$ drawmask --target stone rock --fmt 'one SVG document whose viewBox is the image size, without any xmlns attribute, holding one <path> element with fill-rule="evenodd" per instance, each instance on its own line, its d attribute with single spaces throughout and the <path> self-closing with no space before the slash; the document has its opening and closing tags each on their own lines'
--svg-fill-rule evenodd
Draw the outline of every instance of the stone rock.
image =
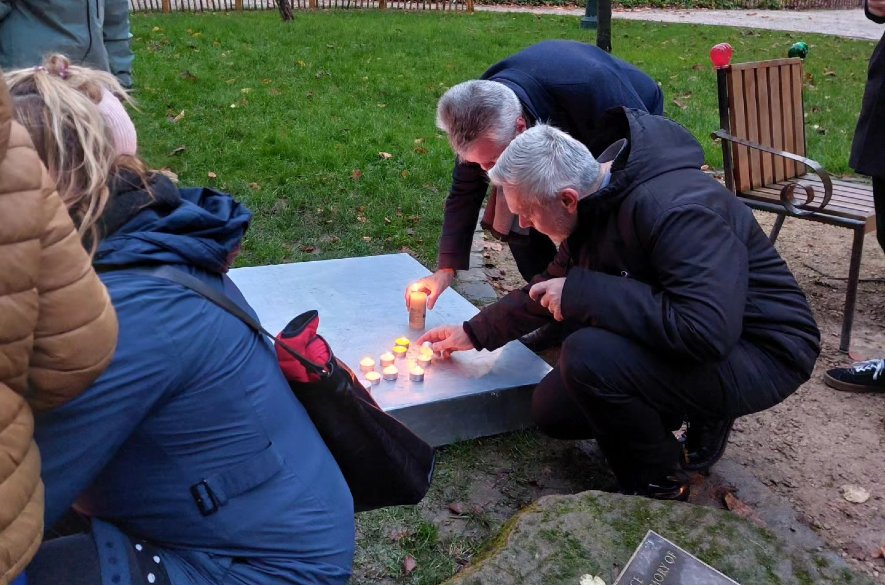
<svg viewBox="0 0 885 585">
<path fill-rule="evenodd" d="M 852 573 L 845 563 L 831 554 L 804 550 L 788 542 L 780 541 L 769 531 L 754 525 L 726 511 L 675 502 L 661 502 L 640 497 L 592 491 L 572 495 L 543 497 L 520 512 L 506 524 L 497 538 L 466 568 L 446 583 L 450 585 L 578 585 L 583 574 L 597 575 L 611 585 L 648 530 L 653 530 L 743 585 L 807 585 L 813 583 L 839 583 L 843 585 L 873 585 L 869 579 Z"/>
</svg>

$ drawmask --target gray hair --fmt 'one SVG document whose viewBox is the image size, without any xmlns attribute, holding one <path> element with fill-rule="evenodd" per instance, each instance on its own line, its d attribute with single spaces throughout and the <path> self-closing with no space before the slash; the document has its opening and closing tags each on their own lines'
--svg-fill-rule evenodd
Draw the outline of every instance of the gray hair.
<svg viewBox="0 0 885 585">
<path fill-rule="evenodd" d="M 552 126 L 540 124 L 528 129 L 511 142 L 487 174 L 494 184 L 514 187 L 523 199 L 543 205 L 558 197 L 563 190 L 569 188 L 574 189 L 581 198 L 589 194 L 600 176 L 600 165 L 584 144 Z"/>
<path fill-rule="evenodd" d="M 516 135 L 516 121 L 522 114 L 522 106 L 517 96 L 509 87 L 497 82 L 485 80 L 474 80 L 461 83 L 450 88 L 440 99 L 437 106 L 437 126 L 447 133 L 451 146 L 456 153 L 464 153 L 478 138 L 487 138 L 504 148 Z"/>
</svg>

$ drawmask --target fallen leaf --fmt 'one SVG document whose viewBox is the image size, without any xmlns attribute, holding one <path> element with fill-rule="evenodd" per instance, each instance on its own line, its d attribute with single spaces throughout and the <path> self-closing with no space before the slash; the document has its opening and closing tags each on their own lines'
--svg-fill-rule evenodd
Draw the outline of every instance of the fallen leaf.
<svg viewBox="0 0 885 585">
<path fill-rule="evenodd" d="M 301 247 L 300 245 L 300 250 L 305 253 L 312 254 L 319 254 L 320 250 L 315 246 L 311 245 L 302 245 Z"/>
<path fill-rule="evenodd" d="M 832 77 L 836 77 L 837 74 L 836 73 L 834 70 L 827 68 L 824 73 L 825 76 Z"/>
<path fill-rule="evenodd" d="M 686 104 L 678 99 L 673 99 L 672 101 L 674 105 L 675 105 L 681 109 L 683 109 L 683 110 L 687 108 L 687 104 Z"/>
<path fill-rule="evenodd" d="M 410 174 L 408 170 L 404 170 L 400 172 L 402 178 L 407 178 Z"/>
<path fill-rule="evenodd" d="M 183 79 L 190 81 L 195 81 L 197 80 L 197 76 L 190 71 L 189 70 L 185 70 L 180 73 L 180 77 Z"/>
<path fill-rule="evenodd" d="M 180 120 L 184 118 L 185 114 L 184 110 L 181 111 L 181 112 L 173 117 L 168 118 L 170 122 L 174 124 L 179 122 Z"/>
<path fill-rule="evenodd" d="M 390 224 L 391 223 L 391 219 L 387 218 L 389 217 L 384 217 L 384 221 L 386 224 Z"/>
<path fill-rule="evenodd" d="M 259 191 L 261 188 L 260 184 L 259 184 L 255 182 L 251 182 L 253 183 L 249 183 L 249 187 L 254 191 Z"/>
<path fill-rule="evenodd" d="M 382 159 L 387 160 L 393 158 L 393 155 L 389 153 L 383 151 L 378 153 L 378 154 Z"/>
<path fill-rule="evenodd" d="M 351 179 L 355 181 L 357 181 L 361 179 L 363 175 L 362 171 L 359 169 L 355 169 L 351 174 Z"/>
<path fill-rule="evenodd" d="M 730 492 L 726 492 L 723 499 L 727 509 L 731 511 L 740 517 L 750 521 L 761 527 L 765 527 L 765 523 L 756 514 L 749 506 L 740 500 Z"/>
<path fill-rule="evenodd" d="M 207 174 L 208 178 L 211 179 L 215 179 L 217 178 L 217 174 L 215 172 L 209 171 Z"/>
<path fill-rule="evenodd" d="M 454 502 L 449 504 L 448 508 L 451 513 L 458 515 L 463 515 L 463 505 L 459 502 Z"/>
<path fill-rule="evenodd" d="M 853 503 L 858 503 L 858 504 L 866 502 L 870 497 L 870 492 L 864 488 L 860 486 L 852 484 L 844 484 L 841 488 L 842 497 L 847 501 Z"/>
<path fill-rule="evenodd" d="M 372 241 L 372 237 L 368 236 L 363 236 L 362 239 L 365 242 L 370 242 Z"/>
<path fill-rule="evenodd" d="M 708 171 L 710 170 L 710 166 L 706 164 L 704 164 L 701 166 L 701 170 L 704 171 Z"/>
<path fill-rule="evenodd" d="M 182 153 L 186 151 L 186 147 L 184 146 L 179 146 L 172 150 L 169 154 L 169 156 L 175 156 Z"/>
<path fill-rule="evenodd" d="M 403 569 L 405 574 L 408 575 L 412 573 L 417 567 L 417 562 L 413 556 L 407 555 L 403 562 Z"/>
<path fill-rule="evenodd" d="M 414 141 L 415 144 L 420 144 L 424 142 L 424 138 L 416 138 Z"/>
<path fill-rule="evenodd" d="M 416 146 L 414 149 L 415 152 L 420 155 L 424 155 L 428 153 L 427 149 L 421 146 Z"/>
<path fill-rule="evenodd" d="M 605 581 L 601 577 L 588 574 L 583 574 L 580 579 L 580 585 L 606 585 Z"/>
<path fill-rule="evenodd" d="M 265 85 L 268 85 L 273 83 L 273 79 L 267 78 L 263 79 L 262 79 L 261 83 Z"/>
</svg>

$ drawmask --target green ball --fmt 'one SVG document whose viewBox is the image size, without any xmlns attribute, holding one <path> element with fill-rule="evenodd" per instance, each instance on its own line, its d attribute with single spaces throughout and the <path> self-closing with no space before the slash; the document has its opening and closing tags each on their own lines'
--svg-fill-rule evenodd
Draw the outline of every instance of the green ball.
<svg viewBox="0 0 885 585">
<path fill-rule="evenodd" d="M 797 57 L 805 59 L 808 53 L 809 49 L 808 45 L 804 42 L 795 42 L 789 49 L 788 54 L 789 58 Z"/>
</svg>

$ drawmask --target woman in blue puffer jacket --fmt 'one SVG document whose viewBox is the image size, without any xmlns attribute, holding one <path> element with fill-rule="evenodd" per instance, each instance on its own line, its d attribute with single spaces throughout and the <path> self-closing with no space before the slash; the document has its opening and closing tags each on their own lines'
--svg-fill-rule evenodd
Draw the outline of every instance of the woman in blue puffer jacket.
<svg viewBox="0 0 885 585">
<path fill-rule="evenodd" d="M 249 308 L 225 273 L 245 234 L 251 214 L 230 196 L 207 189 L 179 189 L 163 176 L 148 173 L 139 159 L 117 156 L 96 105 L 49 68 L 8 77 L 19 118 L 35 138 L 39 153 L 59 182 L 59 191 L 85 237 L 121 323 L 117 351 L 107 371 L 83 395 L 37 420 L 36 439 L 43 455 L 43 476 L 46 486 L 46 526 L 51 527 L 72 505 L 91 519 L 91 533 L 47 541 L 26 573 L 31 585 L 50 583 L 119 585 L 138 583 L 183 585 L 347 583 L 354 549 L 353 505 L 350 493 L 337 465 L 280 371 L 273 349 L 234 316 L 180 285 L 121 267 L 172 266 L 191 274 Z M 64 129 L 63 136 L 52 135 L 53 120 Z"/>
</svg>

